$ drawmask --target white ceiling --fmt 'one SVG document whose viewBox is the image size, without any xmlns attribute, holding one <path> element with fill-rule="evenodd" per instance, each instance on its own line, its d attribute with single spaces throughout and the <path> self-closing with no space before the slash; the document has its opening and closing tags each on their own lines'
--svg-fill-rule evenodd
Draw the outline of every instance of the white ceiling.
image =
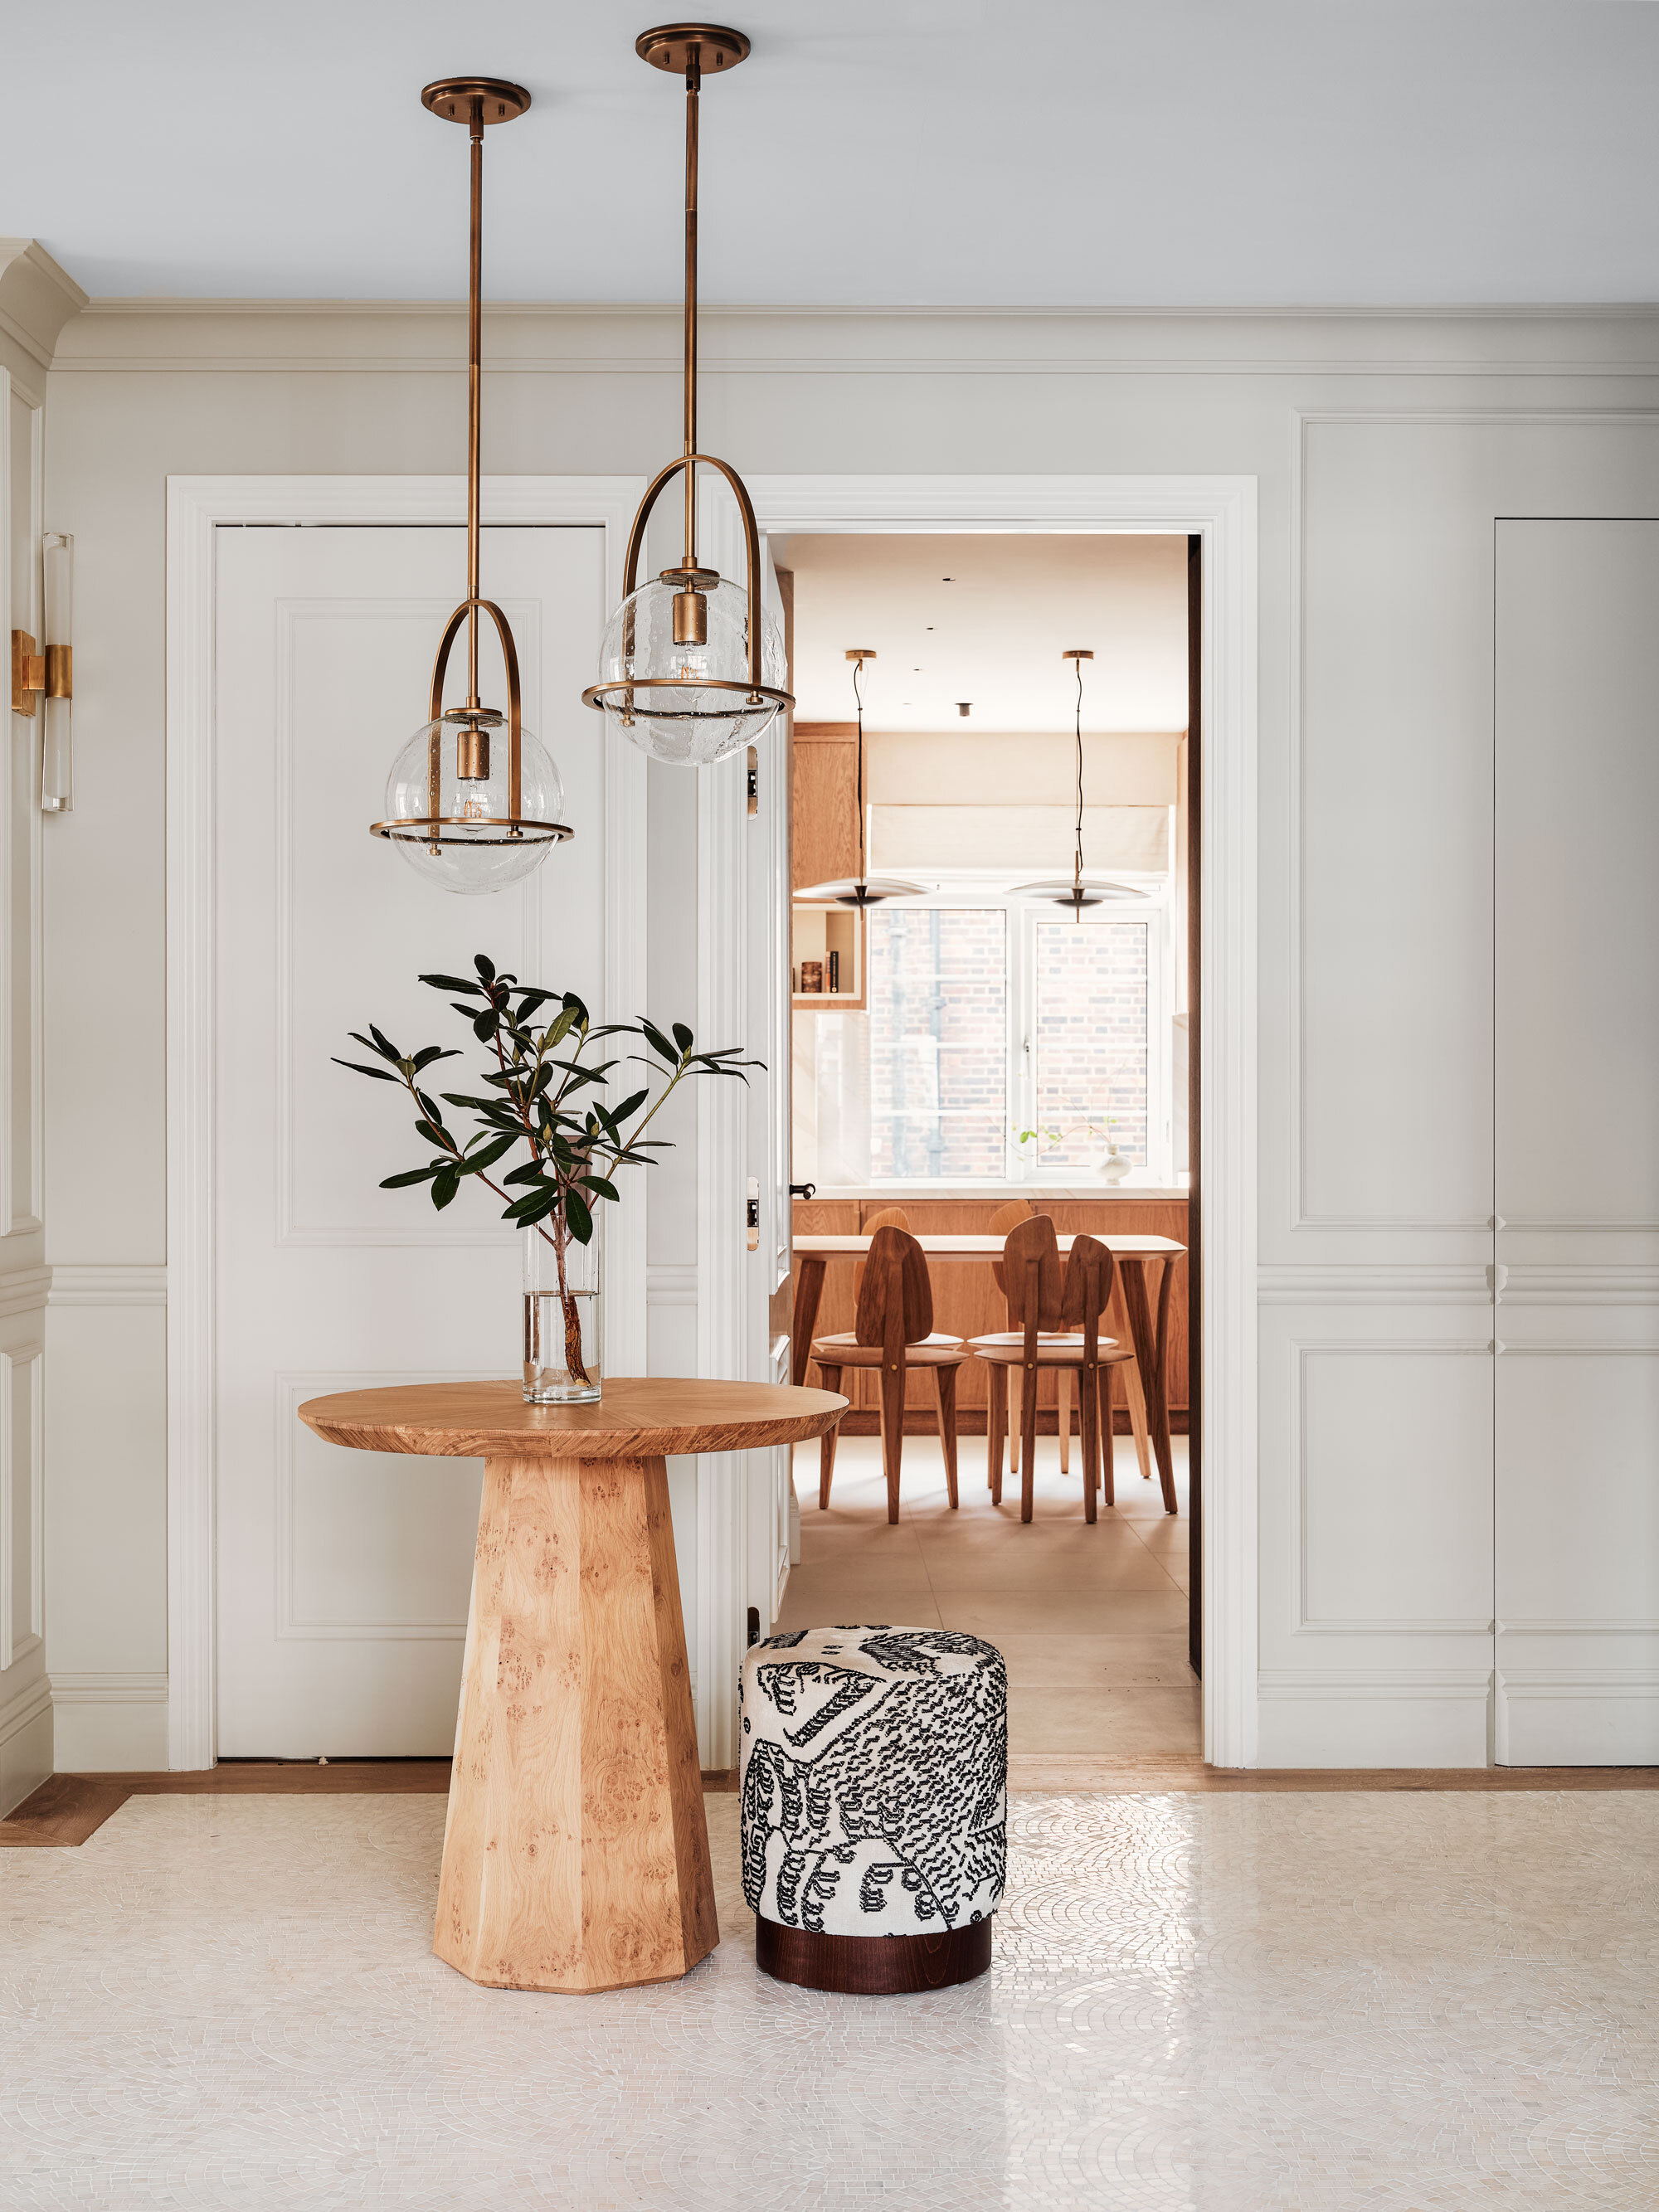
<svg viewBox="0 0 1659 2212">
<path fill-rule="evenodd" d="M 1167 305 L 1635 301 L 1659 296 L 1659 9 L 1650 4 L 1376 4 L 1376 0 L 1239 5 L 1216 0 L 733 0 L 754 58 L 704 95 L 704 294 L 712 302 L 896 305 Z M 495 0 L 469 11 L 452 0 L 43 0 L 5 10 L 0 230 L 37 238 L 94 295 L 436 299 L 465 290 L 465 137 L 418 107 L 423 82 L 467 70 L 519 78 L 535 95 L 528 117 L 489 136 L 488 289 L 498 298 L 621 303 L 672 299 L 680 286 L 681 105 L 675 88 L 634 57 L 632 37 L 653 21 L 649 0 Z"/>
<path fill-rule="evenodd" d="M 875 648 L 862 680 L 867 731 L 1070 732 L 1076 707 L 1075 673 L 1060 658 L 1066 647 L 1092 648 L 1096 659 L 1084 668 L 1084 729 L 1092 732 L 1178 732 L 1188 726 L 1187 541 L 1178 537 L 990 535 L 968 536 L 798 536 L 773 542 L 777 558 L 794 574 L 794 670 L 797 720 L 848 721 L 855 711 L 848 648 Z M 957 711 L 961 700 L 972 705 L 965 722 Z"/>
</svg>

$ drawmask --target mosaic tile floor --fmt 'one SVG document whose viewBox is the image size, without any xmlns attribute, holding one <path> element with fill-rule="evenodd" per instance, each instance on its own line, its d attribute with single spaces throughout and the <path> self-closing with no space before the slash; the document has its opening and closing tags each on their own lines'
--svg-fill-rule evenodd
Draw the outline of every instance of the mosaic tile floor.
<svg viewBox="0 0 1659 2212">
<path fill-rule="evenodd" d="M 976 1984 L 917 1999 L 834 1999 L 758 1977 L 735 1883 L 736 1799 L 709 1799 L 726 1940 L 684 1984 L 582 2000 L 481 1990 L 430 1958 L 428 1946 L 444 1806 L 432 1796 L 133 1798 L 81 1850 L 0 1854 L 0 2203 L 9 2212 L 94 2207 L 275 2212 L 365 2207 L 690 2212 L 963 2212 L 1090 2206 L 1121 2212 L 1469 2212 L 1469 2208 L 1650 2209 L 1659 2202 L 1659 1796 L 1025 1796 L 1014 1807 L 1011 1881 L 993 1972 Z"/>
</svg>

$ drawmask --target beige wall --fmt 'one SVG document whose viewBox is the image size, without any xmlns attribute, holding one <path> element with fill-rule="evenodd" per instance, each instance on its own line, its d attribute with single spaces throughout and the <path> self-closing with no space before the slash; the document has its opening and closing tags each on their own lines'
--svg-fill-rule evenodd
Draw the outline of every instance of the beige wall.
<svg viewBox="0 0 1659 2212">
<path fill-rule="evenodd" d="M 1379 1341 L 1491 1330 L 1468 1191 L 1479 1180 L 1480 1097 L 1492 1073 L 1478 991 L 1490 972 L 1491 538 L 1498 512 L 1659 512 L 1659 319 L 1651 315 L 873 315 L 711 314 L 703 405 L 706 443 L 750 472 L 1249 474 L 1260 483 L 1261 1229 L 1264 1381 L 1277 1389 L 1290 1344 L 1319 1333 L 1334 1282 L 1353 1328 Z M 81 1704 L 78 1742 L 122 1765 L 155 1755 L 153 1686 L 165 1662 L 163 1364 L 156 1272 L 163 1267 L 163 517 L 167 473 L 448 471 L 460 439 L 462 318 L 453 313 L 94 308 L 64 332 L 47 390 L 48 521 L 77 533 L 77 808 L 51 832 L 46 859 L 46 1218 L 52 1263 L 108 1272 L 109 1303 L 66 1308 L 52 1352 L 66 1400 L 120 1414 L 114 1426 L 76 1411 L 52 1433 L 51 1666 L 111 1682 L 106 1705 Z M 1343 1467 L 1302 1465 L 1298 1437 L 1268 1423 L 1262 1466 L 1264 1757 L 1320 1757 L 1334 1728 L 1353 1759 L 1468 1748 L 1486 1707 L 1474 1649 L 1360 1632 L 1290 1633 L 1307 1484 L 1328 1483 L 1340 1528 Z M 492 374 L 486 467 L 536 472 L 641 472 L 675 448 L 678 326 L 673 314 L 522 311 L 487 319 Z M 1395 869 L 1352 866 L 1355 820 Z M 681 1267 L 684 1255 L 653 1235 L 653 1265 Z"/>
</svg>

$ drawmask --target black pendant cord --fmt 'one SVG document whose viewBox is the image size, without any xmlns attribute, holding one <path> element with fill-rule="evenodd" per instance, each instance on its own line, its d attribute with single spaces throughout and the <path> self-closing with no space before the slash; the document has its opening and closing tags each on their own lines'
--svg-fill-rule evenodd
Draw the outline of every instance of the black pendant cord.
<svg viewBox="0 0 1659 2212">
<path fill-rule="evenodd" d="M 1079 658 L 1075 664 L 1077 690 L 1075 727 L 1077 811 L 1076 815 L 1073 903 L 1075 921 L 1080 925 L 1083 900 L 1083 865 L 1084 760 L 1081 728 L 1081 708 L 1083 695 L 1082 661 Z"/>
<path fill-rule="evenodd" d="M 854 665 L 854 681 L 857 714 L 856 781 L 858 829 L 858 883 L 861 902 L 866 879 L 866 862 L 864 796 L 864 737 L 862 718 L 861 674 L 863 663 L 860 659 Z"/>
</svg>

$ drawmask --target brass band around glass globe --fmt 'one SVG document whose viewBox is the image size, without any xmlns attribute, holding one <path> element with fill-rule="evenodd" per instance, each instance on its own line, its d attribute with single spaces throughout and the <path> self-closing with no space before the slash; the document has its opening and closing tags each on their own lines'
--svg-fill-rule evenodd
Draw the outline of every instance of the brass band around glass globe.
<svg viewBox="0 0 1659 2212">
<path fill-rule="evenodd" d="M 453 611 L 443 633 L 434 664 L 428 707 L 428 810 L 424 815 L 399 817 L 372 823 L 370 834 L 397 842 L 425 844 L 434 854 L 444 843 L 467 847 L 521 842 L 550 843 L 571 839 L 572 827 L 522 815 L 521 692 L 516 648 L 506 616 L 493 601 L 469 597 Z M 445 723 L 480 726 L 500 726 L 502 719 L 497 712 L 471 705 L 445 712 L 442 702 L 449 653 L 463 623 L 472 619 L 472 650 L 476 661 L 476 622 L 481 613 L 492 618 L 501 642 L 507 685 L 508 811 L 505 817 L 479 817 L 446 816 L 440 811 L 442 732 Z M 446 837 L 443 831 L 463 828 L 471 834 Z M 480 829 L 503 833 L 491 836 L 477 834 Z"/>
</svg>

